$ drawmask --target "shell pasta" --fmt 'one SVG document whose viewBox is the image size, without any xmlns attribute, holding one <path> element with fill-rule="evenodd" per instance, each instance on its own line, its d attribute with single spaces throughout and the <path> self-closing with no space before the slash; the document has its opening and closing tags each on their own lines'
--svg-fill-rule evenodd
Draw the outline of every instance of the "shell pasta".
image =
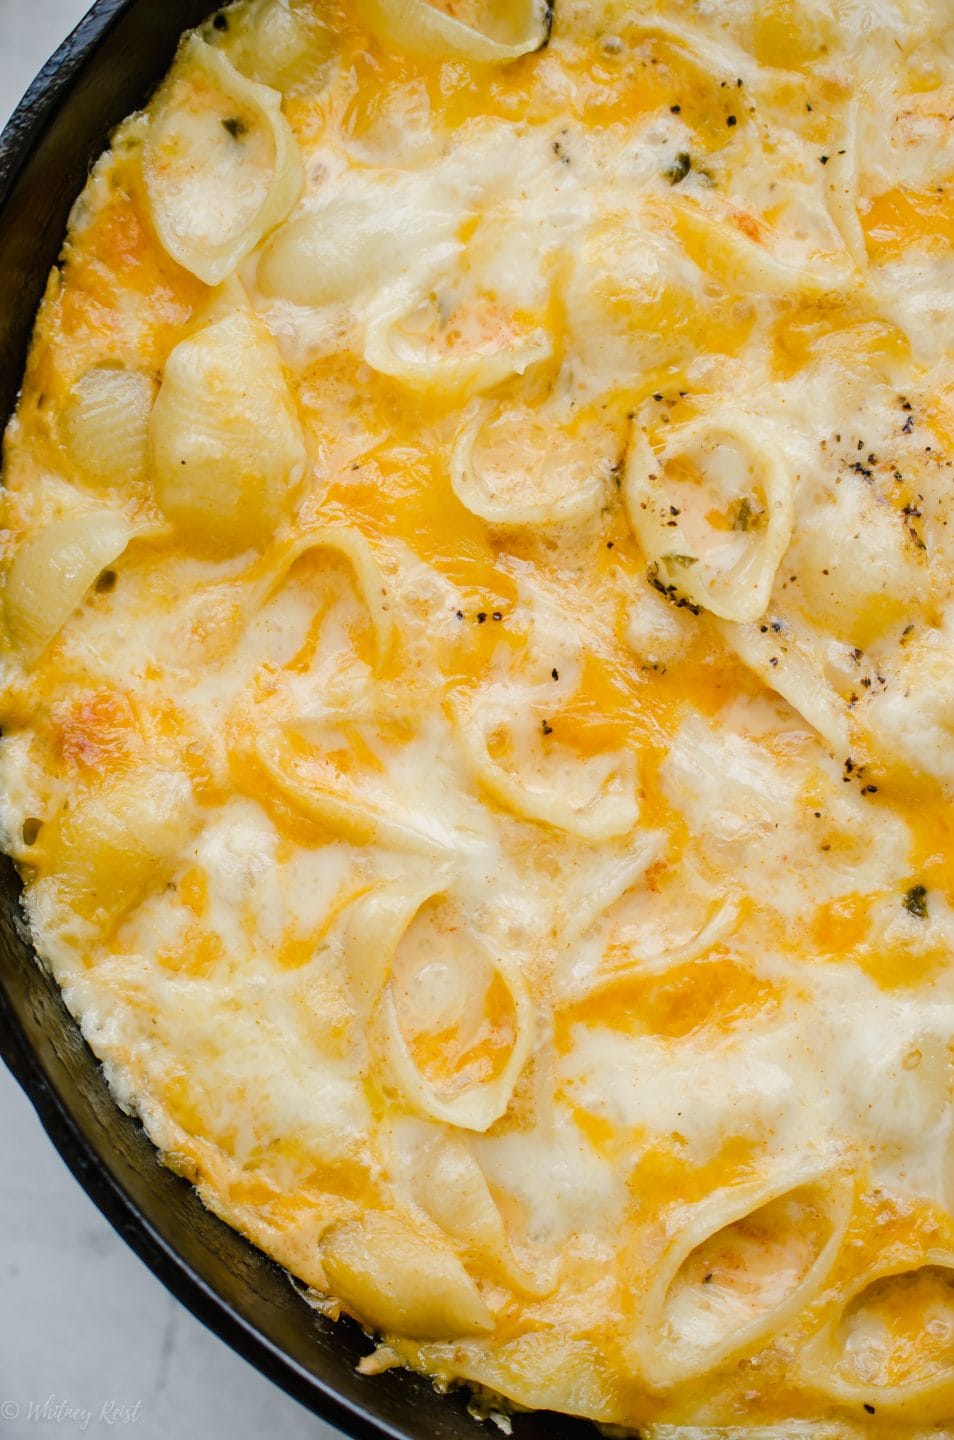
<svg viewBox="0 0 954 1440">
<path fill-rule="evenodd" d="M 0 611 L 0 841 L 19 866 L 29 930 L 120 1102 L 215 1211 L 277 1261 L 328 1319 L 351 1314 L 368 1332 L 367 1376 L 398 1365 L 474 1392 L 474 1410 L 509 1431 L 511 1410 L 548 1408 L 645 1440 L 954 1440 L 954 223 L 954 33 L 944 1 L 722 0 L 235 0 L 182 40 L 169 75 L 92 168 L 40 309 L 19 403 L 5 436 Z"/>
</svg>

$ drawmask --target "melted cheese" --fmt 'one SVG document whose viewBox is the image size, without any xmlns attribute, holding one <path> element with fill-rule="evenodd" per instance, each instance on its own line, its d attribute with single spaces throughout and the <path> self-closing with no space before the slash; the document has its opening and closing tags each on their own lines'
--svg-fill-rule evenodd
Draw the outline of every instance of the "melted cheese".
<svg viewBox="0 0 954 1440">
<path fill-rule="evenodd" d="M 51 277 L 4 456 L 1 820 L 34 937 L 122 1104 L 208 1204 L 302 1280 L 329 1315 L 345 1308 L 387 1343 L 369 1369 L 397 1361 L 519 1406 L 553 1408 L 664 1440 L 949 1436 L 954 1403 L 954 832 L 951 475 L 954 33 L 941 0 L 627 5 L 611 0 L 559 0 L 548 45 L 543 7 L 435 0 L 241 0 L 185 44 L 150 108 L 121 127 L 76 204 L 61 266 Z"/>
</svg>

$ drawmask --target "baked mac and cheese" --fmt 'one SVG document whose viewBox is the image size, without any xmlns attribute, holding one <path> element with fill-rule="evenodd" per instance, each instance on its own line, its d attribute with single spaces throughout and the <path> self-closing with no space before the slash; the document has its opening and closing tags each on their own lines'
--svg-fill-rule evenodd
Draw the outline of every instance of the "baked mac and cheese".
<svg viewBox="0 0 954 1440">
<path fill-rule="evenodd" d="M 659 1439 L 954 1435 L 954 485 L 954 26 L 942 0 L 646 0 L 379 0 L 240 0 L 183 40 L 172 71 L 144 110 L 121 125 L 76 204 L 61 262 L 51 276 L 5 453 L 1 773 L 4 842 L 23 872 L 30 931 L 122 1104 L 209 1206 L 285 1266 L 327 1314 L 350 1313 L 381 1341 L 366 1368 L 400 1364 L 476 1388 L 488 1408 L 549 1407 Z"/>
</svg>

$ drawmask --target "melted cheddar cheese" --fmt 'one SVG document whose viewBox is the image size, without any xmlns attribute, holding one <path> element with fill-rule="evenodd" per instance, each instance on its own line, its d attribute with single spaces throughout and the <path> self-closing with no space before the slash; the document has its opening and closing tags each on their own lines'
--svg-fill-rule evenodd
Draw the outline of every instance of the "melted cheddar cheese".
<svg viewBox="0 0 954 1440">
<path fill-rule="evenodd" d="M 473 1387 L 487 1410 L 548 1407 L 661 1440 L 954 1436 L 954 279 L 954 31 L 941 0 L 723 0 L 558 0 L 552 21 L 540 0 L 239 0 L 188 37 L 148 108 L 121 125 L 78 200 L 39 315 L 20 402 L 5 442 L 0 777 L 3 844 L 21 868 L 30 931 L 122 1104 L 209 1206 L 285 1266 L 326 1314 L 351 1313 L 380 1341 L 368 1372 L 396 1363 Z"/>
</svg>

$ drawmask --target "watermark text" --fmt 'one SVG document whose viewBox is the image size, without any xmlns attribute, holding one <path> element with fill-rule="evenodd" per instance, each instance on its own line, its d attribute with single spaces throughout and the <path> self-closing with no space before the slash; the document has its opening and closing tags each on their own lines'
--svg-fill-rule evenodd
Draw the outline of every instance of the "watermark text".
<svg viewBox="0 0 954 1440">
<path fill-rule="evenodd" d="M 135 1425 L 142 1416 L 143 1408 L 141 1399 L 131 1404 L 108 1398 L 95 1406 L 81 1405 L 51 1394 L 42 1399 L 28 1399 L 22 1402 L 14 1399 L 0 1400 L 0 1420 L 8 1422 L 60 1424 L 74 1428 L 85 1434 L 92 1424 L 109 1427 Z"/>
</svg>

